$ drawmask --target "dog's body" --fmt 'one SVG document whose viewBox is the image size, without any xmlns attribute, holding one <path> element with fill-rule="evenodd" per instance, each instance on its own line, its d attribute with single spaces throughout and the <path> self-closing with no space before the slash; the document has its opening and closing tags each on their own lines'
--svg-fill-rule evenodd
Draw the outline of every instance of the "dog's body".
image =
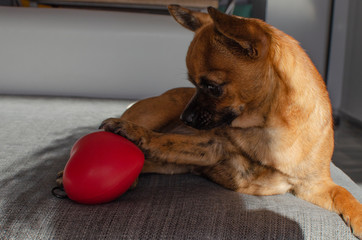
<svg viewBox="0 0 362 240">
<path fill-rule="evenodd" d="M 178 6 L 170 6 L 170 12 L 181 25 L 195 32 L 195 36 L 189 48 L 186 60 L 190 80 L 197 88 L 181 88 L 171 90 L 160 96 L 140 101 L 126 111 L 120 119 L 107 119 L 102 123 L 101 128 L 124 136 L 138 145 L 143 151 L 147 159 L 143 171 L 169 174 L 191 172 L 203 175 L 229 189 L 243 193 L 261 195 L 281 194 L 291 192 L 301 198 L 342 215 L 357 237 L 362 238 L 362 206 L 348 191 L 334 183 L 330 176 L 330 165 L 334 144 L 333 123 L 330 103 L 324 82 L 308 56 L 294 39 L 260 20 L 228 16 L 209 7 L 209 14 L 193 12 Z"/>
</svg>

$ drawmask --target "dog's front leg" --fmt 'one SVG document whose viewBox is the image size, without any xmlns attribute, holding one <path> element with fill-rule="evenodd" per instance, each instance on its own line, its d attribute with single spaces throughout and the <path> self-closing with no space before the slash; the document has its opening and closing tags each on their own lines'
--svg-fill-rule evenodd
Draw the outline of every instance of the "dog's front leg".
<svg viewBox="0 0 362 240">
<path fill-rule="evenodd" d="M 159 133 L 152 131 L 128 121 L 126 121 L 114 118 L 104 120 L 100 127 L 106 131 L 112 132 L 122 136 L 128 139 L 137 145 L 144 153 L 146 158 L 156 161 L 164 162 L 187 165 L 204 166 L 209 166 L 215 164 L 222 156 L 223 149 L 221 140 L 211 131 L 199 131 L 198 134 L 190 135 Z"/>
</svg>

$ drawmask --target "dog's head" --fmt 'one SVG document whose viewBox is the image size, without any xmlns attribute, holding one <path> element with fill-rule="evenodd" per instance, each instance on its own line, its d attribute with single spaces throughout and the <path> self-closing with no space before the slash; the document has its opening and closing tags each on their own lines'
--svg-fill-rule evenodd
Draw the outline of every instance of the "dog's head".
<svg viewBox="0 0 362 240">
<path fill-rule="evenodd" d="M 269 25 L 260 20 L 237 17 L 224 14 L 213 8 L 208 8 L 208 13 L 194 12 L 176 5 L 170 5 L 169 10 L 176 21 L 186 28 L 195 32 L 194 38 L 189 47 L 186 59 L 189 79 L 195 86 L 197 91 L 180 117 L 186 124 L 198 129 L 209 129 L 226 124 L 231 126 L 241 122 L 243 116 L 252 114 L 266 99 L 271 87 L 267 76 L 268 72 L 268 51 L 270 42 Z M 256 122 L 263 121 L 263 117 L 258 116 Z"/>
</svg>

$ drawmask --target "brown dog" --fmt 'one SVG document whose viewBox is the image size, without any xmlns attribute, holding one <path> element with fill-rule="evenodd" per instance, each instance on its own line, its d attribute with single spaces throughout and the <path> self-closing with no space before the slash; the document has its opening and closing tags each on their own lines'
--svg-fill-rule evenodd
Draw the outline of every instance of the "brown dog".
<svg viewBox="0 0 362 240">
<path fill-rule="evenodd" d="M 204 175 L 222 186 L 241 193 L 261 195 L 281 194 L 291 192 L 303 199 L 340 214 L 358 238 L 362 238 L 362 205 L 345 189 L 335 184 L 330 177 L 330 163 L 333 151 L 334 141 L 330 101 L 323 80 L 308 56 L 293 38 L 260 20 L 225 15 L 212 8 L 208 8 L 209 14 L 196 12 L 174 5 L 168 8 L 173 17 L 183 26 L 196 33 L 188 51 L 186 61 L 190 81 L 194 84 L 196 88 L 183 88 L 171 90 L 158 97 L 142 100 L 126 111 L 120 119 L 106 119 L 101 126 L 104 130 L 114 132 L 131 140 L 143 150 L 147 159 L 143 171 L 170 174 L 176 173 L 193 172 Z"/>
</svg>

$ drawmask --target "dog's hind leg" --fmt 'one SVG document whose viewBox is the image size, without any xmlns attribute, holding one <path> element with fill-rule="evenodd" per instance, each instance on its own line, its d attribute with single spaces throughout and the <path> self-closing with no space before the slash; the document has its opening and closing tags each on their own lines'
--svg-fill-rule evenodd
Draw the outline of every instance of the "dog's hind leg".
<svg viewBox="0 0 362 240">
<path fill-rule="evenodd" d="M 335 184 L 332 180 L 326 180 L 317 183 L 311 184 L 305 188 L 303 187 L 297 190 L 295 193 L 298 197 L 313 203 L 326 209 L 331 210 L 341 215 L 346 223 L 351 229 L 355 236 L 362 240 L 362 204 L 358 202 L 358 200 L 354 198 L 352 194 L 344 188 L 340 186 Z"/>
</svg>

